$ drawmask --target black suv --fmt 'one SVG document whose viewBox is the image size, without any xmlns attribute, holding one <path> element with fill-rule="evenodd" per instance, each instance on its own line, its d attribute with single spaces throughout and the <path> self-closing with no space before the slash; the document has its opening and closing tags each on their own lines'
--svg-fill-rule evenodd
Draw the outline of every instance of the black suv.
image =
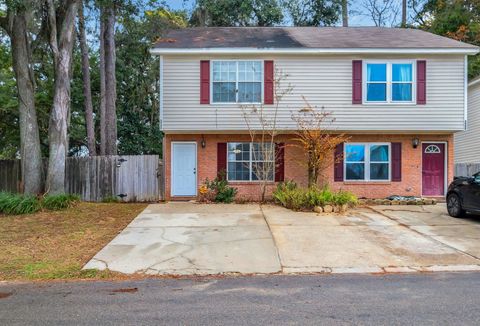
<svg viewBox="0 0 480 326">
<path fill-rule="evenodd" d="M 455 217 L 463 217 L 467 211 L 473 213 L 480 214 L 480 171 L 472 177 L 456 177 L 449 187 L 446 199 L 447 203 L 447 209 L 450 216 Z"/>
</svg>

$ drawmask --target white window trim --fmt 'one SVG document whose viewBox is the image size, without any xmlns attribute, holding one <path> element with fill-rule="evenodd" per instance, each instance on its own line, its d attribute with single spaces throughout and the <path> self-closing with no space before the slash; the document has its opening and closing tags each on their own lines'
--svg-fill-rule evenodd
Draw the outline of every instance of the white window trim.
<svg viewBox="0 0 480 326">
<path fill-rule="evenodd" d="M 233 59 L 227 59 L 223 60 L 211 60 L 210 69 L 210 95 L 211 103 L 209 104 L 216 105 L 261 105 L 264 101 L 264 64 L 263 60 L 253 59 L 250 60 L 248 59 L 237 60 Z M 213 97 L 213 68 L 214 62 L 236 62 L 237 69 L 236 70 L 236 96 L 235 94 L 236 102 L 214 102 Z M 238 62 L 259 62 L 261 69 L 261 95 L 260 102 L 238 102 Z"/>
<path fill-rule="evenodd" d="M 362 90 L 363 104 L 370 105 L 409 105 L 416 104 L 416 90 L 417 86 L 416 79 L 416 60 L 364 60 L 362 69 L 363 73 L 362 80 Z M 412 101 L 392 101 L 392 84 L 399 82 L 392 82 L 392 64 L 412 64 Z M 367 101 L 367 64 L 387 64 L 386 87 L 387 87 L 386 94 L 386 101 Z M 371 82 L 374 83 L 383 83 L 381 82 Z"/>
<path fill-rule="evenodd" d="M 440 148 L 435 144 L 431 144 L 427 146 L 424 151 L 425 154 L 443 154 Z M 428 152 L 426 151 L 430 148 L 437 150 L 435 151 L 428 151 Z"/>
<path fill-rule="evenodd" d="M 227 181 L 236 183 L 240 183 L 263 182 L 265 181 L 270 182 L 274 182 L 275 180 L 275 175 L 276 165 L 275 158 L 274 156 L 273 167 L 273 176 L 272 180 L 253 180 L 252 177 L 253 174 L 252 165 L 253 162 L 267 162 L 265 161 L 255 161 L 253 160 L 252 151 L 253 146 L 251 145 L 256 142 L 243 142 L 239 141 L 241 142 L 227 142 L 226 161 L 226 177 Z M 235 160 L 233 161 L 229 161 L 228 156 L 229 151 L 228 149 L 228 145 L 233 143 L 237 144 L 242 143 L 248 143 L 249 145 L 249 180 L 230 180 L 228 170 L 229 162 L 246 162 L 244 161 L 239 161 Z M 274 142 L 273 144 L 274 148 L 276 146 Z"/>
<path fill-rule="evenodd" d="M 392 162 L 391 143 L 385 143 L 363 142 L 348 142 L 350 143 L 345 143 L 343 157 L 344 181 L 349 182 L 390 182 L 392 173 Z M 387 145 L 389 150 L 388 165 L 388 179 L 380 179 L 382 180 L 377 179 L 371 180 L 370 177 L 370 163 L 387 163 L 385 162 L 376 162 L 378 161 L 370 162 L 370 147 L 375 145 Z M 346 151 L 347 149 L 347 145 L 365 145 L 365 154 L 364 161 L 356 162 L 348 162 L 349 163 L 364 163 L 365 167 L 365 178 L 361 180 L 355 179 L 347 179 L 346 167 L 347 165 L 347 157 Z"/>
</svg>

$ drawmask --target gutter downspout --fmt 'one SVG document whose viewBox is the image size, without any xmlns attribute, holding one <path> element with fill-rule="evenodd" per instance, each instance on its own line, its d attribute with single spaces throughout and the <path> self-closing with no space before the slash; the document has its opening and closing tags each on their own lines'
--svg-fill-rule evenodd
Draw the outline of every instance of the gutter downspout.
<svg viewBox="0 0 480 326">
<path fill-rule="evenodd" d="M 160 58 L 159 63 L 159 93 L 160 91 L 159 98 L 159 126 L 161 131 L 163 131 L 163 119 L 164 111 L 163 104 L 164 100 L 163 83 L 164 85 L 163 78 L 163 68 L 164 70 L 163 54 L 158 57 Z"/>
<path fill-rule="evenodd" d="M 464 131 L 467 131 L 468 113 L 468 57 L 469 56 L 465 55 L 464 60 Z"/>
</svg>

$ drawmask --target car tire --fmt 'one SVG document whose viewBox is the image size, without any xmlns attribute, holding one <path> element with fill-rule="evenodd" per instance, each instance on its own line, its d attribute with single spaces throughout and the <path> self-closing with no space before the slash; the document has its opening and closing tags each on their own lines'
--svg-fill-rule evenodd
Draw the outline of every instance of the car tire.
<svg viewBox="0 0 480 326">
<path fill-rule="evenodd" d="M 465 216 L 465 210 L 463 209 L 460 197 L 457 194 L 453 193 L 447 196 L 447 210 L 449 215 L 456 218 L 460 218 Z"/>
</svg>

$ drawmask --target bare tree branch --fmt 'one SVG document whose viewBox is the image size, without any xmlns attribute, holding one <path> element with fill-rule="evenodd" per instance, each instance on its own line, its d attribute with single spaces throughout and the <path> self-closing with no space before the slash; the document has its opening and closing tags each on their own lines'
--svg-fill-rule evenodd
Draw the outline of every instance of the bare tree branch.
<svg viewBox="0 0 480 326">
<path fill-rule="evenodd" d="M 276 163 L 278 154 L 276 150 L 276 144 L 278 132 L 278 128 L 277 121 L 278 111 L 284 97 L 292 92 L 292 88 L 290 85 L 283 87 L 282 81 L 287 77 L 280 71 L 275 69 L 274 80 L 274 107 L 267 107 L 263 104 L 257 105 L 245 105 L 241 107 L 243 115 L 252 143 L 256 143 L 252 152 L 252 160 L 256 162 L 252 166 L 252 172 L 259 182 L 261 197 L 261 202 L 265 201 L 267 187 L 269 183 L 274 182 Z"/>
<path fill-rule="evenodd" d="M 423 14 L 422 16 L 422 11 L 425 5 L 425 0 L 410 0 L 408 6 L 410 10 L 411 8 L 411 13 L 410 17 L 413 21 L 414 22 L 418 23 L 421 25 L 425 25 L 425 20 Z"/>
<path fill-rule="evenodd" d="M 400 10 L 400 3 L 396 0 L 364 0 L 362 4 L 363 8 L 367 13 L 366 15 L 370 17 L 376 26 L 395 26 Z"/>
</svg>

